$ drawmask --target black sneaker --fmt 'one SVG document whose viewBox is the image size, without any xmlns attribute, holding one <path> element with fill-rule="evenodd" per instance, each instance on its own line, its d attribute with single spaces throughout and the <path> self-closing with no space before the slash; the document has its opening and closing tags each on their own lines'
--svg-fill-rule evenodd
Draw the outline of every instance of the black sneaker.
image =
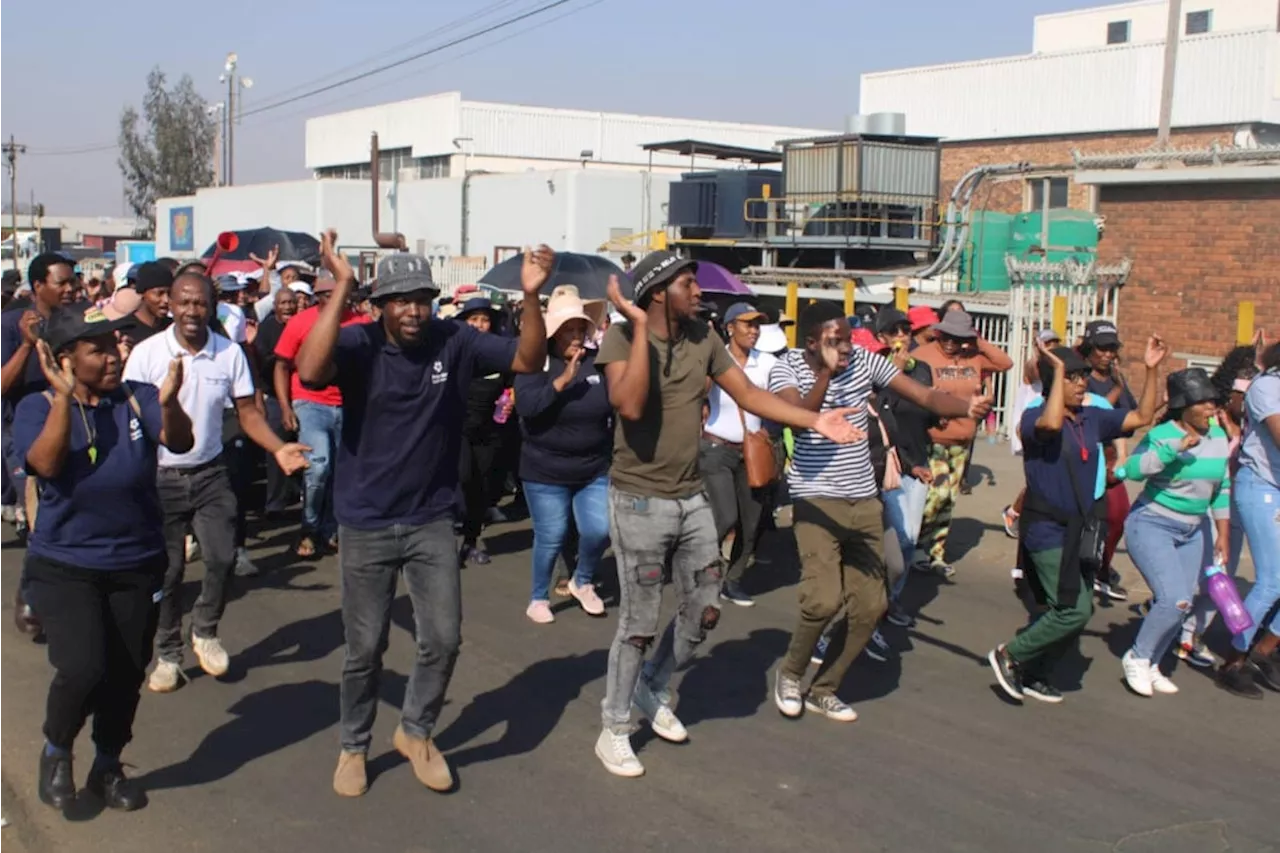
<svg viewBox="0 0 1280 853">
<path fill-rule="evenodd" d="M 1224 666 L 1219 669 L 1216 681 L 1217 686 L 1234 695 L 1244 698 L 1259 700 L 1263 698 L 1263 692 L 1256 682 L 1254 676 L 1255 670 L 1247 663 L 1234 666 Z"/>
<path fill-rule="evenodd" d="M 989 652 L 988 661 L 1002 690 L 1010 697 L 1016 701 L 1022 702 L 1024 696 L 1019 665 L 1010 656 L 1005 646 L 1001 645 Z"/>
<path fill-rule="evenodd" d="M 50 755 L 42 743 L 38 768 L 38 796 L 42 802 L 55 808 L 62 810 L 74 803 L 76 796 L 76 790 L 71 755 Z"/>
<path fill-rule="evenodd" d="M 878 628 L 872 635 L 865 648 L 866 654 L 874 660 L 881 662 L 886 662 L 893 656 L 893 652 L 892 648 L 884 638 Z"/>
<path fill-rule="evenodd" d="M 108 808 L 123 811 L 133 811 L 144 807 L 147 803 L 146 794 L 136 781 L 127 778 L 124 774 L 122 767 L 118 766 L 103 769 L 95 768 L 91 770 L 86 782 L 85 789 L 101 799 Z"/>
<path fill-rule="evenodd" d="M 1276 655 L 1268 656 L 1261 656 L 1255 652 L 1251 652 L 1248 660 L 1254 669 L 1258 681 L 1272 690 L 1280 692 L 1280 659 Z"/>
<path fill-rule="evenodd" d="M 1063 702 L 1063 697 L 1061 693 L 1045 680 L 1037 677 L 1032 676 L 1025 679 L 1022 685 L 1023 695 L 1045 703 L 1056 704 Z"/>
<path fill-rule="evenodd" d="M 729 602 L 742 607 L 750 607 L 754 605 L 754 600 L 743 591 L 739 583 L 732 581 L 728 581 L 722 587 L 720 593 L 720 598 L 725 601 Z"/>
<path fill-rule="evenodd" d="M 886 618 L 893 625 L 904 628 L 912 628 L 916 626 L 917 622 L 915 618 L 905 610 L 899 602 L 895 601 L 891 601 L 888 607 Z"/>
</svg>

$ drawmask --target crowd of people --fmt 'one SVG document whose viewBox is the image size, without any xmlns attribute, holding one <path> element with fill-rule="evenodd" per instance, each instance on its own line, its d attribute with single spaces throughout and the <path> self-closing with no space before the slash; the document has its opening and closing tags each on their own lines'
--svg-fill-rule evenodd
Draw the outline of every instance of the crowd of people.
<svg viewBox="0 0 1280 853">
<path fill-rule="evenodd" d="M 711 310 L 698 288 L 696 260 L 654 251 L 629 269 L 630 298 L 612 278 L 604 301 L 554 279 L 555 254 L 545 246 L 524 253 L 519 289 L 502 303 L 477 291 L 443 298 L 423 256 L 391 253 L 363 287 L 330 232 L 322 236 L 319 269 L 267 256 L 255 274 L 209 278 L 202 263 L 148 262 L 87 284 L 61 255 L 39 255 L 28 268 L 29 289 L 2 314 L 6 511 L 28 539 L 15 616 L 22 631 L 45 636 L 53 669 L 38 772 L 40 799 L 64 808 L 78 796 L 70 751 L 90 716 L 97 753 L 84 788 L 117 809 L 136 809 L 147 799 L 121 765 L 143 684 L 163 695 L 184 683 L 182 575 L 197 554 L 206 568 L 187 634 L 198 666 L 215 678 L 228 672 L 230 654 L 217 633 L 233 577 L 259 573 L 245 548 L 247 512 L 276 516 L 302 501 L 302 527 L 290 547 L 296 559 L 338 554 L 345 643 L 335 793 L 362 795 L 393 598 L 401 575 L 413 606 L 417 652 L 393 741 L 423 786 L 443 792 L 455 785 L 451 767 L 432 739 L 461 645 L 461 569 L 490 561 L 482 535 L 508 492 L 527 508 L 533 529 L 528 620 L 553 623 L 552 596 L 572 598 L 589 617 L 606 616 L 597 575 L 611 545 L 619 591 L 595 753 L 610 774 L 635 778 L 645 772 L 631 745 L 635 712 L 665 741 L 686 741 L 670 681 L 717 626 L 726 603 L 749 608 L 756 550 L 779 505 L 790 503 L 799 576 L 796 625 L 772 683 L 779 712 L 853 722 L 858 714 L 838 693 L 856 657 L 888 658 L 880 623 L 915 624 L 903 594 L 912 572 L 954 579 L 947 541 L 978 428 L 992 409 L 990 378 L 1015 367 L 1009 355 L 982 337 L 961 302 L 849 318 L 834 301 L 813 301 L 793 322 L 741 301 Z M 1123 377 L 1116 326 L 1100 319 L 1070 348 L 1050 329 L 1038 331 L 1036 356 L 1023 366 L 1012 431 L 1027 487 L 1004 513 L 1006 531 L 1018 540 L 1015 578 L 1031 614 L 1026 627 L 988 655 L 997 683 L 1010 698 L 1060 702 L 1052 668 L 1089 621 L 1094 600 L 1128 597 L 1111 562 L 1121 535 L 1154 597 L 1121 670 L 1136 695 L 1177 692 L 1161 665 L 1168 650 L 1195 666 L 1218 666 L 1217 683 L 1240 697 L 1280 688 L 1280 624 L 1267 620 L 1280 595 L 1280 345 L 1233 349 L 1215 377 L 1195 368 L 1159 376 L 1168 348 L 1154 335 L 1141 355 L 1146 377 L 1136 399 Z M 1242 604 L 1251 624 L 1234 632 L 1230 654 L 1218 661 L 1202 640 L 1215 612 L 1203 579 L 1206 565 L 1233 576 L 1247 541 L 1258 578 Z M 670 623 L 659 625 L 666 585 L 679 599 Z M 1125 440 L 1160 419 L 1129 454 Z M 1145 483 L 1131 507 L 1125 482 Z"/>
</svg>

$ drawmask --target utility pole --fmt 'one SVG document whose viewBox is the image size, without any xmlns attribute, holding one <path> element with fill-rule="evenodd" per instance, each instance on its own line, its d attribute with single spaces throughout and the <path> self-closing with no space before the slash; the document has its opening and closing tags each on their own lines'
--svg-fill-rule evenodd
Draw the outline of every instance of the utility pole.
<svg viewBox="0 0 1280 853">
<path fill-rule="evenodd" d="M 224 175 L 226 186 L 234 185 L 234 126 L 239 120 L 241 107 L 238 102 L 242 97 L 239 90 L 253 87 L 253 79 L 237 75 L 238 56 L 234 51 L 227 55 L 224 66 L 224 72 L 218 80 L 227 84 L 227 98 L 225 110 L 225 122 L 226 137 L 224 157 L 226 164 Z"/>
<path fill-rule="evenodd" d="M 10 174 L 11 224 L 11 235 L 13 267 L 15 271 L 19 271 L 17 232 L 16 173 L 17 155 L 26 153 L 26 146 L 17 144 L 13 135 L 11 134 L 9 141 L 3 145 L 3 151 L 5 155 Z"/>
<path fill-rule="evenodd" d="M 1162 82 L 1158 131 L 1156 143 L 1158 148 L 1167 148 L 1170 143 L 1172 110 L 1175 84 L 1176 57 L 1181 28 L 1181 0 L 1168 0 L 1168 16 Z"/>
</svg>

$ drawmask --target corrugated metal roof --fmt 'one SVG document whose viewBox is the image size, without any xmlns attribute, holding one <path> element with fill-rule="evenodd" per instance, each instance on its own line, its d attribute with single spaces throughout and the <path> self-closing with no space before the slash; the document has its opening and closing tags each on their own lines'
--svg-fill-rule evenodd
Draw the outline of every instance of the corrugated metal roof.
<svg viewBox="0 0 1280 853">
<path fill-rule="evenodd" d="M 468 101 L 453 92 L 311 119 L 307 123 L 306 165 L 310 169 L 361 162 L 368 158 L 370 133 L 377 130 L 382 149 L 410 147 L 415 157 L 458 153 L 454 139 L 469 138 L 466 149 L 473 155 L 574 161 L 584 149 L 592 151 L 595 160 L 617 163 L 647 164 L 650 156 L 640 147 L 647 143 L 685 137 L 768 150 L 783 138 L 829 134 L 831 130 L 661 117 Z M 687 165 L 689 159 L 675 155 L 654 154 L 655 165 Z"/>
<path fill-rule="evenodd" d="M 1018 137 L 1144 129 L 1157 126 L 1164 51 L 1164 43 L 1144 43 L 1048 54 L 1038 54 L 864 74 L 860 81 L 860 112 L 898 111 L 907 114 L 907 132 L 956 139 L 1014 138 Z M 1180 127 L 1280 121 L 1280 35 L 1271 29 L 1206 35 L 1183 39 L 1179 45 L 1172 121 Z"/>
</svg>

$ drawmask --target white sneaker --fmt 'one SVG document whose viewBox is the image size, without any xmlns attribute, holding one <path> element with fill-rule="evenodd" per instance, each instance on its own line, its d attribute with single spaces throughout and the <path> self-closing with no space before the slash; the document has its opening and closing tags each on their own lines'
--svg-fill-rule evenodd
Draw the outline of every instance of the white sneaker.
<svg viewBox="0 0 1280 853">
<path fill-rule="evenodd" d="M 615 734 L 607 728 L 602 730 L 595 746 L 595 752 L 607 771 L 616 776 L 632 778 L 642 776 L 645 771 L 643 766 L 632 750 L 628 734 Z"/>
<path fill-rule="evenodd" d="M 254 577 L 260 575 L 260 570 L 252 560 L 246 547 L 242 546 L 236 549 L 234 569 L 234 574 L 239 577 Z"/>
<path fill-rule="evenodd" d="M 229 658 L 228 654 L 217 637 L 207 638 L 199 637 L 193 633 L 192 640 L 193 649 L 201 667 L 210 676 L 219 677 L 225 674 L 229 667 Z"/>
<path fill-rule="evenodd" d="M 648 720 L 654 733 L 665 740 L 675 743 L 684 743 L 688 738 L 688 732 L 669 706 L 653 693 L 642 677 L 637 684 L 633 697 L 633 703 Z"/>
<path fill-rule="evenodd" d="M 535 600 L 530 603 L 526 610 L 526 616 L 532 621 L 537 624 L 549 624 L 555 622 L 555 617 L 550 608 L 548 600 Z"/>
<path fill-rule="evenodd" d="M 571 577 L 568 583 L 568 592 L 577 600 L 584 611 L 589 615 L 600 616 L 605 613 L 605 607 L 603 602 L 595 591 L 592 583 L 586 583 L 579 587 Z"/>
<path fill-rule="evenodd" d="M 1138 659 L 1130 649 L 1122 658 L 1122 664 L 1125 681 L 1132 691 L 1141 696 L 1148 697 L 1153 696 L 1152 671 L 1152 665 L 1150 661 Z"/>
<path fill-rule="evenodd" d="M 1150 668 L 1150 681 L 1152 689 L 1157 693 L 1166 694 L 1175 694 L 1179 692 L 1177 685 L 1167 676 L 1162 673 L 1157 664 L 1153 662 Z"/>
<path fill-rule="evenodd" d="M 182 680 L 185 680 L 185 676 L 180 666 L 177 662 L 161 659 L 157 663 L 148 680 L 148 687 L 151 691 L 159 693 L 166 693 L 175 691 Z"/>
<path fill-rule="evenodd" d="M 803 705 L 800 681 L 784 674 L 780 667 L 775 676 L 775 687 L 774 696 L 776 706 L 783 715 L 792 718 L 799 717 L 803 712 Z"/>
<path fill-rule="evenodd" d="M 184 552 L 186 562 L 191 563 L 200 560 L 202 555 L 199 544 L 194 535 L 188 534 L 185 539 Z"/>
</svg>

